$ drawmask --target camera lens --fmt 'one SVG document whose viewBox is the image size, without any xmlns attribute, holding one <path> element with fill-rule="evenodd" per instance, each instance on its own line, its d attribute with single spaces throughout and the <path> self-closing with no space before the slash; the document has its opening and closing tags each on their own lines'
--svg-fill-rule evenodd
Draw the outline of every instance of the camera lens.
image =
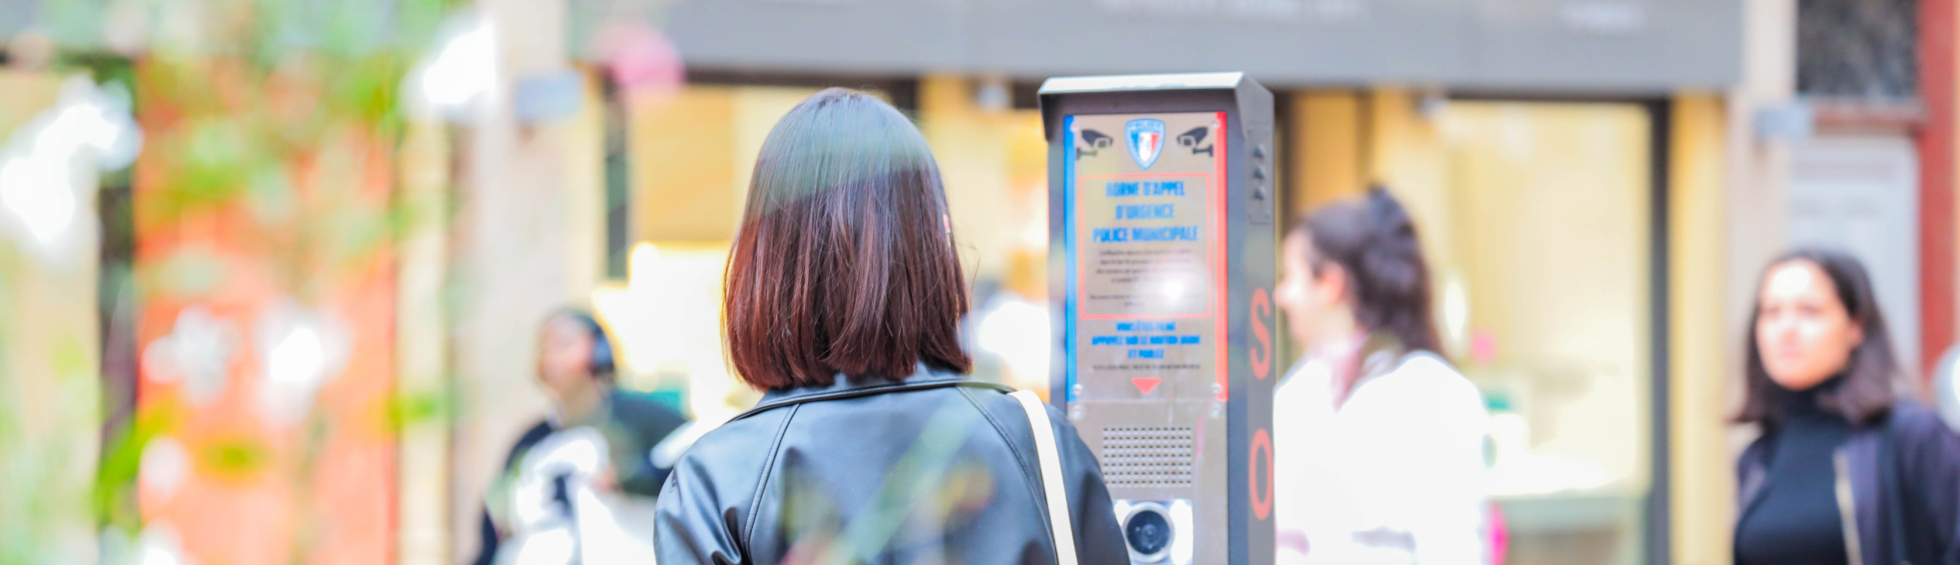
<svg viewBox="0 0 1960 565">
<path fill-rule="evenodd" d="M 1148 561 L 1157 561 L 1163 557 L 1173 538 L 1173 533 L 1171 524 L 1162 512 L 1153 508 L 1135 510 L 1124 524 L 1125 535 L 1131 549 L 1136 556 Z"/>
</svg>

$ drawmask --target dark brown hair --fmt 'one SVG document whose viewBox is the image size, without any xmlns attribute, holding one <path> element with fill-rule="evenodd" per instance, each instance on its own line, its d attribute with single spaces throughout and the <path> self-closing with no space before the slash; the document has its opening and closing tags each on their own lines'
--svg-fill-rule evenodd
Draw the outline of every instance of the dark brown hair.
<svg viewBox="0 0 1960 565">
<path fill-rule="evenodd" d="M 1781 386 L 1774 382 L 1766 369 L 1755 331 L 1760 315 L 1760 285 L 1775 269 L 1796 262 L 1812 264 L 1825 274 L 1835 290 L 1835 294 L 1851 319 L 1863 330 L 1863 341 L 1851 351 L 1839 383 L 1832 389 L 1819 391 L 1818 401 L 1821 408 L 1841 416 L 1855 425 L 1868 424 L 1887 413 L 1896 399 L 1893 386 L 1899 373 L 1894 350 L 1867 271 L 1859 260 L 1847 253 L 1823 249 L 1796 249 L 1772 261 L 1764 271 L 1745 334 L 1745 397 L 1743 406 L 1736 419 L 1739 423 L 1759 423 L 1771 427 L 1778 425 L 1782 417 Z"/>
<path fill-rule="evenodd" d="M 1347 274 L 1358 324 L 1368 332 L 1385 333 L 1398 339 L 1405 350 L 1440 353 L 1440 344 L 1433 321 L 1430 278 L 1415 226 L 1403 206 L 1383 187 L 1375 186 L 1360 200 L 1335 203 L 1312 213 L 1295 228 L 1306 233 L 1311 249 L 1309 264 L 1317 277 L 1329 263 L 1337 265 Z"/>
<path fill-rule="evenodd" d="M 725 336 L 738 377 L 758 389 L 830 386 L 837 374 L 904 380 L 920 365 L 957 373 L 968 373 L 972 362 L 958 341 L 958 324 L 969 308 L 951 231 L 946 227 L 947 207 L 941 177 L 925 140 L 914 125 L 889 104 L 859 91 L 831 88 L 804 100 L 776 124 L 762 146 L 753 174 L 742 221 L 725 273 Z"/>
</svg>

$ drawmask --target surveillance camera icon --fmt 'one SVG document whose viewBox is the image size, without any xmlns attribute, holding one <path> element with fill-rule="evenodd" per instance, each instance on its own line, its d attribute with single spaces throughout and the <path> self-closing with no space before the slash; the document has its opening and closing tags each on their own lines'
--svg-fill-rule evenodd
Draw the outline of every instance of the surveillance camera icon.
<svg viewBox="0 0 1960 565">
<path fill-rule="evenodd" d="M 1209 133 L 1209 128 L 1201 126 L 1190 130 L 1178 135 L 1177 140 L 1181 147 L 1195 148 L 1207 138 Z"/>
<path fill-rule="evenodd" d="M 1088 145 L 1089 149 L 1078 147 L 1076 152 L 1078 158 L 1085 156 L 1096 156 L 1100 150 L 1111 147 L 1116 139 L 1093 129 L 1084 129 L 1081 133 L 1082 141 Z"/>
<path fill-rule="evenodd" d="M 1110 136 L 1093 129 L 1085 129 L 1082 133 L 1082 140 L 1094 149 L 1102 149 L 1110 147 L 1114 142 L 1114 138 Z"/>
<path fill-rule="evenodd" d="M 1214 145 L 1206 142 L 1210 131 L 1208 127 L 1201 126 L 1177 135 L 1176 140 L 1179 146 L 1191 150 L 1191 154 L 1196 155 L 1201 154 L 1208 155 L 1214 155 Z"/>
</svg>

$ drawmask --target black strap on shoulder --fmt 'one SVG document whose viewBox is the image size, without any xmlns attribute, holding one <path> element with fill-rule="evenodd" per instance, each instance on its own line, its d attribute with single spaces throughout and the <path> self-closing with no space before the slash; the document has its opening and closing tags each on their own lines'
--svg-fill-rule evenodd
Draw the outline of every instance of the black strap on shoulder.
<svg viewBox="0 0 1960 565">
<path fill-rule="evenodd" d="M 965 380 L 944 380 L 914 383 L 900 383 L 797 396 L 764 402 L 734 417 L 730 421 L 741 420 L 768 411 L 788 406 L 816 402 L 837 400 L 894 393 L 957 387 L 977 388 L 994 390 L 1004 393 L 1012 393 L 1015 389 L 999 384 Z"/>
</svg>

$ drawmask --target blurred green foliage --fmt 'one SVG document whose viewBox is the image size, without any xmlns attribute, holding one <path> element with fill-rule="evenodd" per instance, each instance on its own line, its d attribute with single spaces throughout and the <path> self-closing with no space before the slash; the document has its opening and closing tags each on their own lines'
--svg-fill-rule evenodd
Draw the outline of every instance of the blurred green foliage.
<svg viewBox="0 0 1960 565">
<path fill-rule="evenodd" d="M 410 65 L 427 47 L 456 0 L 40 0 L 34 27 L 56 40 L 56 72 L 85 71 L 98 82 L 130 94 L 149 131 L 143 161 L 171 166 L 159 185 L 145 188 L 131 223 L 166 226 L 187 215 L 231 208 L 248 210 L 274 257 L 282 290 L 303 298 L 317 290 L 318 281 L 370 262 L 402 232 L 431 214 L 401 209 L 389 197 L 363 199 L 361 167 L 371 156 L 347 147 L 392 150 L 402 131 L 400 84 Z M 103 382 L 95 381 L 97 348 L 78 342 L 61 342 L 51 353 L 60 381 L 78 385 L 61 399 L 21 398 L 14 381 L 0 374 L 0 551 L 0 564 L 69 563 L 74 557 L 62 534 L 37 527 L 36 517 L 87 511 L 106 529 L 132 538 L 142 527 L 135 498 L 143 451 L 152 439 L 173 432 L 185 417 L 181 407 L 159 405 L 108 420 L 90 488 L 78 494 L 56 488 L 66 471 L 53 462 L 72 461 L 80 447 L 35 438 L 20 419 L 22 402 L 60 401 L 79 430 L 102 425 Z M 115 309 L 112 300 L 196 296 L 222 289 L 227 267 L 209 250 L 190 250 L 142 265 L 104 264 L 104 282 L 122 289 L 124 277 L 134 277 L 134 293 L 102 293 L 103 309 Z M 196 446 L 190 455 L 198 472 L 219 478 L 243 478 L 267 471 L 271 450 L 250 438 L 232 438 Z M 386 408 L 389 429 L 446 416 L 454 403 L 447 392 L 399 393 Z M 305 432 L 303 459 L 317 459 L 335 423 L 312 417 Z M 133 175 L 127 170 L 103 175 L 104 186 L 130 187 Z M 7 296 L 8 278 L 19 271 L 0 264 L 0 297 Z M 11 341 L 0 325 L 0 367 L 5 367 Z"/>
<path fill-rule="evenodd" d="M 387 415 L 387 424 L 390 432 L 398 434 L 412 427 L 433 423 L 448 422 L 456 413 L 458 402 L 453 388 L 414 391 L 400 390 L 390 397 Z"/>
</svg>

